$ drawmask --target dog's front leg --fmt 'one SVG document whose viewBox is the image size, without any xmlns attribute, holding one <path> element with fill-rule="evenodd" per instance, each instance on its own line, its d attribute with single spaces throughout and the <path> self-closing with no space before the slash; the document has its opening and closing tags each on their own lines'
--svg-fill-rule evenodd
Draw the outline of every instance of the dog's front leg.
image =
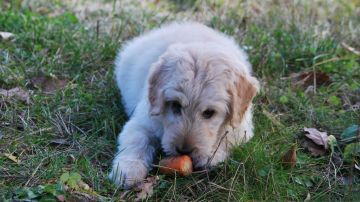
<svg viewBox="0 0 360 202">
<path fill-rule="evenodd" d="M 142 181 L 146 177 L 149 170 L 153 161 L 153 157 L 156 149 L 156 138 L 151 129 L 149 120 L 144 121 L 144 117 L 139 117 L 141 114 L 138 116 L 135 114 L 126 124 L 123 129 L 118 138 L 118 150 L 116 155 L 113 161 L 112 170 L 109 176 L 112 181 L 119 186 L 125 188 L 130 188 L 140 181 Z"/>
</svg>

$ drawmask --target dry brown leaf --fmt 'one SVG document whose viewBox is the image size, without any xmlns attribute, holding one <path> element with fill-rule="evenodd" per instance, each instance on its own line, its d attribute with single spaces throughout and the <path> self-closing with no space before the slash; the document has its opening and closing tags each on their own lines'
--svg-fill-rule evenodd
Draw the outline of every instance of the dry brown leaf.
<svg viewBox="0 0 360 202">
<path fill-rule="evenodd" d="M 288 167 L 291 168 L 295 167 L 297 158 L 296 151 L 296 146 L 293 146 L 282 158 L 282 163 L 284 167 Z"/>
<path fill-rule="evenodd" d="M 305 136 L 312 140 L 312 141 L 318 145 L 325 146 L 323 147 L 327 150 L 329 146 L 328 143 L 328 137 L 327 132 L 321 132 L 314 128 L 306 128 L 305 126 L 304 131 L 308 133 L 305 134 Z"/>
<path fill-rule="evenodd" d="M 294 73 L 290 74 L 290 79 L 291 77 L 292 83 L 296 86 L 298 86 L 307 87 L 311 85 L 314 85 L 314 77 L 315 79 L 316 85 L 322 85 L 326 83 L 330 80 L 330 78 L 327 74 L 323 72 L 317 71 L 316 72 L 310 71 L 311 72 L 306 72 Z"/>
<path fill-rule="evenodd" d="M 138 184 L 136 188 L 135 189 L 139 191 L 136 195 L 136 197 L 135 201 L 140 201 L 149 197 L 153 194 L 153 187 L 158 184 L 159 178 L 159 176 L 150 176 L 152 177 L 147 177 L 142 183 Z"/>
<path fill-rule="evenodd" d="M 0 30 L 0 40 L 6 40 L 10 39 L 15 36 L 13 33 L 7 32 L 1 32 Z"/>
<path fill-rule="evenodd" d="M 31 83 L 36 87 L 42 90 L 44 93 L 49 94 L 54 94 L 56 91 L 64 88 L 68 82 L 68 80 L 66 79 L 58 79 L 54 77 L 46 76 L 38 76 L 31 79 Z"/>
<path fill-rule="evenodd" d="M 308 139 L 306 139 L 301 143 L 302 147 L 310 152 L 312 156 L 322 156 L 326 154 L 326 150 L 324 149 L 325 148 L 316 144 L 312 141 Z"/>
<path fill-rule="evenodd" d="M 12 154 L 8 153 L 4 153 L 4 157 L 5 156 L 9 159 L 18 164 L 21 162 L 17 157 Z"/>
<path fill-rule="evenodd" d="M 0 95 L 2 95 L 6 97 L 7 98 L 13 98 L 26 102 L 28 104 L 30 101 L 30 97 L 29 92 L 18 87 L 16 87 L 9 90 L 1 89 L 0 90 Z"/>
</svg>

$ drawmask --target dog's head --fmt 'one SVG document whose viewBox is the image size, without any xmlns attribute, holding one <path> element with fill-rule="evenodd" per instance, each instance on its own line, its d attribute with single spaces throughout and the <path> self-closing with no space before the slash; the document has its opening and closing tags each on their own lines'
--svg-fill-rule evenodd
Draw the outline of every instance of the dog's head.
<svg viewBox="0 0 360 202">
<path fill-rule="evenodd" d="M 259 86 L 258 81 L 247 72 L 241 72 L 242 68 L 238 68 L 237 65 L 243 65 L 232 61 L 226 50 L 214 44 L 195 43 L 186 45 L 174 45 L 169 48 L 152 67 L 149 80 L 149 90 L 150 114 L 153 116 L 159 116 L 164 126 L 164 133 L 161 142 L 163 150 L 169 155 L 187 154 L 191 156 L 195 167 L 202 167 L 206 165 L 218 146 L 220 140 L 228 126 L 236 127 L 241 123 L 244 113 L 246 112 L 258 90 Z"/>
</svg>

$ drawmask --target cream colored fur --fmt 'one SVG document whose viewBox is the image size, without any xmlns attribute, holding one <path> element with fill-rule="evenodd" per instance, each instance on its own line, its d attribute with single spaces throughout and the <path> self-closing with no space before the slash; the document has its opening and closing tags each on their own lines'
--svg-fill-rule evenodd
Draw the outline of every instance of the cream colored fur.
<svg viewBox="0 0 360 202">
<path fill-rule="evenodd" d="M 197 23 L 173 23 L 154 30 L 130 41 L 119 53 L 116 60 L 116 80 L 121 92 L 124 106 L 129 118 L 118 137 L 118 152 L 114 158 L 112 170 L 109 176 L 117 185 L 128 188 L 145 178 L 152 165 L 155 152 L 159 147 L 168 155 L 178 155 L 186 151 L 193 161 L 195 168 L 206 168 L 217 164 L 227 158 L 232 147 L 248 141 L 253 135 L 252 112 L 252 100 L 258 91 L 259 85 L 258 80 L 251 75 L 251 68 L 246 55 L 232 39 L 219 32 Z"/>
</svg>

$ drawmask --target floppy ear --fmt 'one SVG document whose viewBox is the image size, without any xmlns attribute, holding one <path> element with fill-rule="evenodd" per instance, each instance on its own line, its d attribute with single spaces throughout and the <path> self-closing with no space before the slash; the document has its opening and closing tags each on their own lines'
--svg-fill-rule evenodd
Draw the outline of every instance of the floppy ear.
<svg viewBox="0 0 360 202">
<path fill-rule="evenodd" d="M 165 86 L 165 82 L 168 78 L 168 74 L 166 69 L 163 64 L 163 59 L 160 58 L 160 60 L 152 64 L 149 80 L 148 97 L 150 105 L 149 113 L 153 116 L 160 115 L 162 112 L 164 106 L 163 95 L 163 87 Z"/>
<path fill-rule="evenodd" d="M 182 48 L 182 45 L 174 44 L 169 47 L 164 54 L 160 56 L 159 60 L 157 62 L 153 63 L 150 69 L 149 78 L 148 98 L 150 105 L 150 109 L 149 113 L 153 116 L 159 115 L 163 112 L 164 104 L 165 106 L 164 99 L 164 91 L 167 87 L 167 84 L 171 81 L 173 82 L 172 76 L 174 75 L 174 70 L 172 67 L 177 65 L 177 63 L 184 60 L 184 58 L 189 57 L 186 53 Z"/>
<path fill-rule="evenodd" d="M 253 99 L 259 90 L 260 86 L 259 83 L 257 79 L 249 75 L 239 75 L 238 74 L 237 79 L 233 85 L 231 86 L 229 91 L 230 97 L 230 114 L 229 118 L 230 124 L 233 128 L 234 127 L 238 126 L 241 122 L 245 113 L 250 106 L 251 106 L 252 102 Z"/>
</svg>

